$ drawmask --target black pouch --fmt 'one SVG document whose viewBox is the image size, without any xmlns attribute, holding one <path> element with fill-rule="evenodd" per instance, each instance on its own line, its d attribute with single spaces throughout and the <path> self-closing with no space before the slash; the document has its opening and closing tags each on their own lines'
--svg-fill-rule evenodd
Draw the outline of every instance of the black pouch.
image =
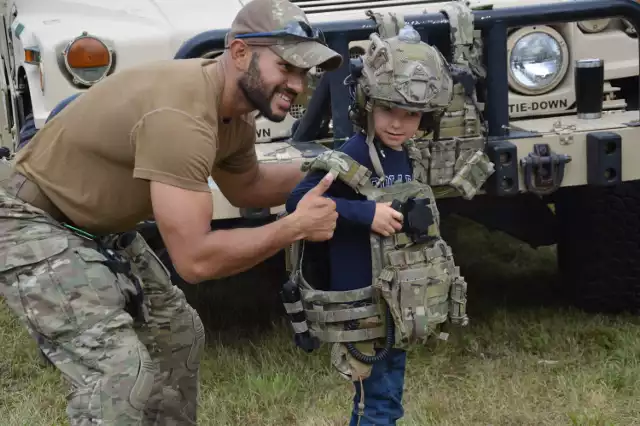
<svg viewBox="0 0 640 426">
<path fill-rule="evenodd" d="M 429 229 L 435 222 L 434 216 L 430 206 L 431 201 L 428 199 L 416 199 L 412 197 L 403 203 L 398 200 L 394 200 L 391 206 L 396 210 L 402 213 L 404 218 L 402 232 L 406 233 L 415 243 L 422 243 L 428 241 L 434 237 L 429 235 Z"/>
</svg>

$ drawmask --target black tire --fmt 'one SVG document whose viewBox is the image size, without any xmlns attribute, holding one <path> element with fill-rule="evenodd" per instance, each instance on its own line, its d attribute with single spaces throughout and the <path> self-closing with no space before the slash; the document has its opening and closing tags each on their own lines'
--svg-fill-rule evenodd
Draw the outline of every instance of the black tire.
<svg viewBox="0 0 640 426">
<path fill-rule="evenodd" d="M 207 330 L 211 332 L 240 327 L 245 328 L 252 328 L 268 326 L 282 317 L 284 313 L 279 291 L 288 278 L 284 266 L 284 253 L 281 252 L 248 270 L 233 276 L 203 282 L 196 285 L 186 283 L 175 270 L 165 248 L 155 252 L 170 272 L 173 284 L 182 290 L 188 302 L 199 314 Z"/>
<path fill-rule="evenodd" d="M 565 294 L 577 307 L 590 312 L 615 313 L 627 312 L 636 313 L 640 311 L 640 181 L 632 181 L 608 188 L 580 187 L 576 188 L 564 188 L 556 194 L 556 212 L 558 219 L 558 262 Z"/>
</svg>

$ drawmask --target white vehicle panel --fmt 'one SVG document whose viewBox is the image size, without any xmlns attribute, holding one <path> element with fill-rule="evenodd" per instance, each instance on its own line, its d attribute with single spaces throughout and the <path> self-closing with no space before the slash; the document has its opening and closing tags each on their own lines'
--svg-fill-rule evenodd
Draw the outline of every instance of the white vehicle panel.
<svg viewBox="0 0 640 426">
<path fill-rule="evenodd" d="M 74 86 L 60 70 L 59 57 L 66 44 L 85 31 L 100 38 L 116 53 L 115 72 L 152 61 L 172 58 L 185 41 L 206 31 L 229 28 L 239 9 L 249 0 L 15 0 L 6 2 L 5 17 L 9 21 L 12 8 L 17 8 L 17 17 L 11 26 L 19 38 L 14 37 L 14 57 L 16 68 L 23 67 L 28 80 L 36 127 L 40 128 L 55 105 L 65 98 L 84 89 Z M 596 56 L 605 60 L 605 80 L 638 75 L 637 39 L 630 37 L 618 28 L 611 28 L 595 34 L 585 34 L 573 24 L 554 25 L 570 46 L 571 60 Z M 312 24 L 365 19 L 364 10 L 401 13 L 405 16 L 439 12 L 442 2 L 405 0 L 292 0 L 304 10 Z M 569 107 L 574 103 L 572 66 L 561 84 L 553 92 L 537 96 L 526 96 L 510 91 L 510 111 L 512 118 L 551 115 L 570 111 Z M 257 142 L 269 142 L 289 137 L 291 126 L 304 110 L 304 105 L 296 105 L 286 120 L 280 123 L 272 123 L 260 117 L 257 121 Z M 471 7 L 504 7 L 549 4 L 574 0 L 470 0 Z M 40 86 L 40 70 L 38 66 L 24 63 L 24 48 L 39 47 L 42 62 L 44 93 Z M 624 99 L 607 99 L 605 109 L 625 107 Z M 615 94 L 618 89 L 607 86 L 607 93 Z M 15 70 L 10 77 L 14 83 L 17 79 Z M 15 86 L 11 92 L 15 97 Z"/>
</svg>

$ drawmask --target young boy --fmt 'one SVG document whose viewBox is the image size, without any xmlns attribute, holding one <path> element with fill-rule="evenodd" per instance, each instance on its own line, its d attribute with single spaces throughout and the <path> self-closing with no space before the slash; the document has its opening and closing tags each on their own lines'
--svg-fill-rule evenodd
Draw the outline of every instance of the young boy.
<svg viewBox="0 0 640 426">
<path fill-rule="evenodd" d="M 414 172 L 405 144 L 429 118 L 432 111 L 444 108 L 451 102 L 452 81 L 444 61 L 437 51 L 421 41 L 418 32 L 406 25 L 396 37 L 383 40 L 372 34 L 372 45 L 363 59 L 362 74 L 352 82 L 352 117 L 363 130 L 352 137 L 339 149 L 372 172 L 370 182 L 375 186 L 382 188 L 412 180 Z M 324 256 L 329 266 L 320 264 L 312 273 L 317 281 L 328 280 L 330 291 L 347 291 L 370 286 L 372 282 L 372 262 L 370 236 L 372 231 L 384 236 L 390 236 L 402 229 L 403 215 L 388 203 L 378 203 L 364 198 L 343 182 L 336 179 L 325 195 L 335 201 L 339 218 L 333 238 L 325 243 L 313 244 L 305 243 L 305 259 L 313 258 L 315 265 Z M 402 402 L 406 357 L 405 350 L 392 349 L 383 361 L 374 363 L 369 376 L 361 382 L 355 382 L 354 407 L 350 426 L 393 425 L 404 415 Z M 286 210 L 291 213 L 305 193 L 316 185 L 326 172 L 310 171 L 303 181 L 294 189 L 286 205 Z M 366 92 L 370 110 L 359 105 L 356 98 Z M 364 390 L 364 410 L 358 414 L 362 396 Z M 391 68 L 381 74 L 379 70 L 390 64 Z M 387 63 L 381 65 L 381 58 L 389 58 Z M 328 247 L 328 258 L 322 251 Z"/>
</svg>

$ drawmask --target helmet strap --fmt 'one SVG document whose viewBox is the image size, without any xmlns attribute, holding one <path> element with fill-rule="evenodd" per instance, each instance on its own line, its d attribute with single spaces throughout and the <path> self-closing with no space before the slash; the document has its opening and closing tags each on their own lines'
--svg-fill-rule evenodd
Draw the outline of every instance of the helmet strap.
<svg viewBox="0 0 640 426">
<path fill-rule="evenodd" d="M 378 153 L 378 150 L 376 149 L 374 141 L 375 137 L 375 127 L 374 123 L 373 114 L 371 108 L 367 108 L 367 133 L 366 142 L 368 146 L 370 158 L 373 166 L 376 173 L 379 177 L 378 186 L 384 181 L 385 177 L 384 173 Z"/>
</svg>

